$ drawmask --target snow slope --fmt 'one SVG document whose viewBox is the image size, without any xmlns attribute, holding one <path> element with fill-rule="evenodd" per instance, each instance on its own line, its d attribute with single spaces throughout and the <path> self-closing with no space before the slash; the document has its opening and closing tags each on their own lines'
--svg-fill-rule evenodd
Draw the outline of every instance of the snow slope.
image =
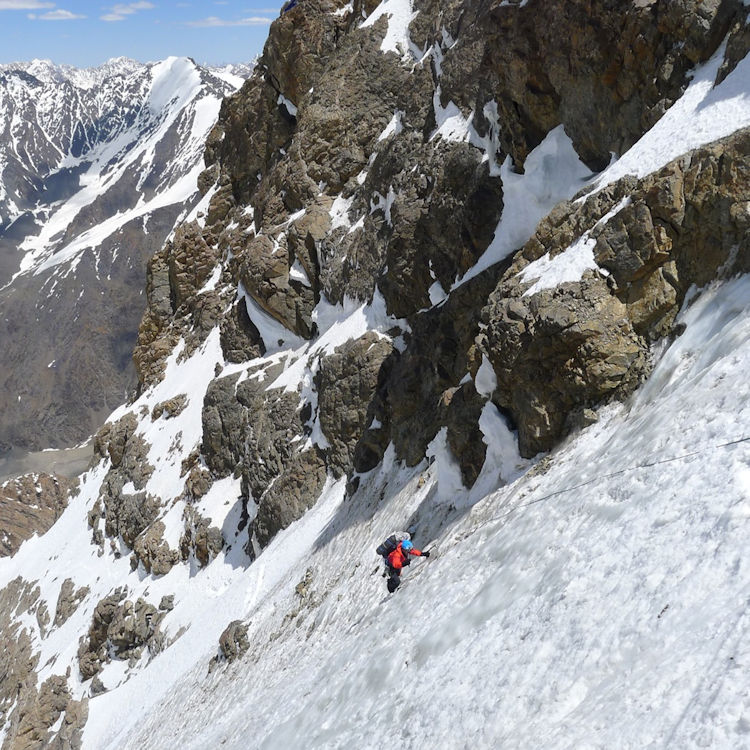
<svg viewBox="0 0 750 750">
<path fill-rule="evenodd" d="M 170 635 L 187 625 L 187 633 L 119 688 L 91 701 L 85 748 L 167 748 L 178 736 L 182 747 L 373 748 L 388 734 L 406 747 L 748 747 L 750 696 L 747 602 L 750 596 L 750 569 L 745 552 L 750 509 L 750 388 L 745 375 L 750 362 L 750 277 L 703 289 L 682 312 L 687 331 L 662 353 L 652 377 L 629 404 L 608 410 L 601 421 L 555 454 L 549 466 L 528 471 L 511 484 L 482 497 L 442 494 L 437 479 L 447 459 L 438 449 L 435 462 L 409 471 L 388 461 L 365 477 L 357 506 L 343 502 L 343 484 L 329 484 L 314 511 L 279 535 L 251 567 L 221 557 L 192 577 L 184 566 L 157 580 L 126 573 L 127 561 L 99 563 L 85 537 L 86 493 L 102 477 L 89 475 L 80 497 L 45 538 L 26 545 L 15 559 L 1 561 L 3 583 L 20 571 L 45 578 L 44 565 L 60 566 L 80 584 L 97 574 L 102 592 L 121 581 L 152 600 L 176 591 L 176 607 L 167 620 Z M 438 550 L 434 558 L 413 563 L 401 591 L 389 598 L 373 547 L 394 528 L 413 526 L 417 544 Z M 207 673 L 222 628 L 235 618 L 250 620 L 250 653 L 243 661 Z M 44 648 L 51 656 L 90 615 L 79 611 Z M 312 600 L 302 602 L 294 587 L 312 570 Z M 113 688 L 123 675 L 108 667 L 102 681 Z M 383 491 L 386 501 L 373 508 L 369 503 Z"/>
</svg>

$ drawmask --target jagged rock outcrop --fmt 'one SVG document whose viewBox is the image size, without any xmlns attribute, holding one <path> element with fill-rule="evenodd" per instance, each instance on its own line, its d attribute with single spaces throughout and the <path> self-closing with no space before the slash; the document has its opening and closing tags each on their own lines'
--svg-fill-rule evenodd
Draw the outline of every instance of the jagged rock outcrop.
<svg viewBox="0 0 750 750">
<path fill-rule="evenodd" d="M 133 553 L 130 564 L 137 568 L 138 563 L 142 563 L 146 572 L 155 575 L 163 575 L 169 572 L 174 565 L 179 561 L 180 556 L 177 550 L 170 548 L 169 544 L 164 540 L 165 524 L 161 521 L 157 521 L 147 526 L 135 539 L 133 545 Z"/>
<path fill-rule="evenodd" d="M 104 664 L 115 658 L 134 662 L 142 656 L 144 648 L 150 645 L 157 635 L 159 624 L 164 614 L 140 597 L 135 603 L 127 599 L 127 589 L 120 588 L 100 601 L 96 606 L 86 639 L 82 640 L 78 652 L 79 666 L 81 677 L 85 680 L 92 678 L 102 670 Z"/>
<path fill-rule="evenodd" d="M 260 498 L 257 514 L 252 524 L 247 551 L 253 558 L 257 553 L 257 544 L 261 548 L 267 545 L 276 533 L 285 528 L 298 519 L 317 501 L 326 479 L 326 461 L 317 445 L 301 453 L 295 454 L 281 475 Z"/>
<path fill-rule="evenodd" d="M 238 383 L 239 375 L 215 379 L 209 387 L 204 401 L 203 416 L 203 441 L 202 452 L 208 467 L 216 477 L 242 472 L 253 495 L 258 498 L 268 484 L 283 468 L 285 462 L 295 451 L 293 440 L 302 434 L 303 426 L 300 418 L 298 395 L 279 389 L 267 390 L 272 375 L 266 372 L 256 377 L 251 376 Z"/>
<path fill-rule="evenodd" d="M 229 313 L 225 314 L 221 322 L 220 342 L 225 361 L 232 363 L 237 363 L 247 361 L 263 355 L 266 351 L 259 333 L 249 317 L 245 300 L 239 300 L 232 305 Z"/>
<path fill-rule="evenodd" d="M 750 270 L 750 168 L 750 131 L 745 130 L 682 157 L 642 180 L 627 178 L 588 199 L 582 206 L 565 205 L 543 222 L 492 292 L 483 313 L 486 330 L 485 348 L 498 377 L 497 401 L 511 412 L 517 425 L 522 453 L 529 455 L 548 449 L 575 424 L 578 411 L 630 393 L 649 372 L 649 345 L 672 332 L 673 322 L 691 286 L 703 286 L 717 277 Z M 587 271 L 581 280 L 525 295 L 531 284 L 520 273 L 543 254 L 554 258 L 586 234 L 599 270 Z M 605 222 L 599 220 L 616 210 Z"/>
<path fill-rule="evenodd" d="M 473 279 L 453 292 L 444 304 L 436 306 L 414 318 L 409 346 L 394 362 L 380 390 L 382 404 L 376 411 L 379 421 L 390 427 L 387 432 L 397 449 L 398 455 L 410 465 L 415 465 L 424 458 L 426 447 L 444 425 L 448 426 L 449 441 L 459 461 L 463 475 L 468 484 L 473 483 L 484 460 L 485 447 L 478 426 L 478 416 L 484 404 L 469 383 L 462 383 L 469 373 L 475 374 L 479 364 L 473 341 L 479 333 L 480 307 L 476 301 L 486 299 L 502 269 L 495 268 Z M 369 466 L 371 462 L 357 465 L 363 470 Z M 381 455 L 384 448 L 381 429 Z"/>
<path fill-rule="evenodd" d="M 4 483 L 0 487 L 0 557 L 15 554 L 22 542 L 36 534 L 40 535 L 49 529 L 60 516 L 67 506 L 70 493 L 77 483 L 60 476 L 53 476 L 46 474 L 29 474 Z"/>
<path fill-rule="evenodd" d="M 248 632 L 248 625 L 236 619 L 230 623 L 220 636 L 219 643 L 220 652 L 225 659 L 230 662 L 242 656 L 249 649 Z"/>
<path fill-rule="evenodd" d="M 151 416 L 153 420 L 159 419 L 164 415 L 168 418 L 172 418 L 180 414 L 184 409 L 187 404 L 187 398 L 186 394 L 181 394 L 159 403 L 153 408 Z"/>
<path fill-rule="evenodd" d="M 35 584 L 27 582 L 19 577 L 12 581 L 0 591 L 0 632 L 2 636 L 3 648 L 0 654 L 0 674 L 4 675 L 0 683 L 0 720 L 6 722 L 13 707 L 20 695 L 25 698 L 35 690 L 37 681 L 36 672 L 39 656 L 34 653 L 28 629 L 21 626 L 16 617 L 27 613 L 31 614 L 38 605 L 40 589 Z"/>
<path fill-rule="evenodd" d="M 51 676 L 41 686 L 38 693 L 33 693 L 17 706 L 10 719 L 11 731 L 3 745 L 3 750 L 38 750 L 42 748 L 55 748 L 59 750 L 76 750 L 81 747 L 82 731 L 88 717 L 88 703 L 86 698 L 80 701 L 73 700 L 65 676 Z M 60 722 L 59 728 L 53 728 Z"/>
<path fill-rule="evenodd" d="M 281 389 L 267 390 L 273 376 L 271 372 L 259 373 L 238 382 L 238 376 L 230 376 L 212 381 L 206 395 L 203 412 L 203 456 L 210 471 L 218 478 L 233 473 L 242 475 L 244 496 L 253 499 L 260 506 L 252 528 L 262 546 L 277 532 L 301 516 L 314 502 L 325 480 L 326 463 L 322 452 L 317 448 L 300 451 L 301 440 L 311 430 L 303 421 L 303 412 L 298 395 Z M 253 546 L 249 543 L 248 552 L 254 555 Z M 207 553 L 198 555 L 199 561 L 207 557 Z"/>
<path fill-rule="evenodd" d="M 75 611 L 81 602 L 89 594 L 89 587 L 85 586 L 75 589 L 75 585 L 72 579 L 68 578 L 62 583 L 56 606 L 54 619 L 53 623 L 55 627 L 62 626 Z"/>
<path fill-rule="evenodd" d="M 40 587 L 34 582 L 28 582 L 18 577 L 0 590 L 0 635 L 3 645 L 0 662 L 0 721 L 4 730 L 3 750 L 30 750 L 34 748 L 57 748 L 61 750 L 80 748 L 81 731 L 87 717 L 87 700 L 75 701 L 67 683 L 67 675 L 51 675 L 38 687 L 37 669 L 40 656 L 35 651 L 28 627 L 22 627 L 16 618 L 34 616 L 37 621 L 46 619 L 41 614 L 46 607 L 40 597 Z"/>
<path fill-rule="evenodd" d="M 443 427 L 466 486 L 481 472 L 487 447 L 478 423 L 487 398 L 473 383 L 484 353 L 498 378 L 492 400 L 516 428 L 524 456 L 549 449 L 561 436 L 593 419 L 596 405 L 629 395 L 649 370 L 649 344 L 668 333 L 687 287 L 676 276 L 699 284 L 717 270 L 681 269 L 674 247 L 675 176 L 660 178 L 666 192 L 653 210 L 637 199 L 602 226 L 593 226 L 633 190 L 663 190 L 625 180 L 578 204 L 559 206 L 517 256 L 489 268 L 461 286 L 455 286 L 489 246 L 505 204 L 499 166 L 509 156 L 517 170 L 550 130 L 562 124 L 581 158 L 594 169 L 634 143 L 684 91 L 688 70 L 714 53 L 723 35 L 734 26 L 726 68 L 742 55 L 746 10 L 735 1 L 610 3 L 484 4 L 415 2 L 409 45 L 385 49 L 387 18 L 362 26 L 359 19 L 376 5 L 356 2 L 351 13 L 339 3 L 316 1 L 291 9 L 274 24 L 259 72 L 226 104 L 208 142 L 201 188 L 210 200 L 205 214 L 152 261 L 149 271 L 149 305 L 136 354 L 143 386 L 153 383 L 180 337 L 193 336 L 192 350 L 218 319 L 225 362 L 245 362 L 284 342 L 260 333 L 257 316 L 268 315 L 292 335 L 314 340 L 318 301 L 370 300 L 381 294 L 388 312 L 405 322 L 374 346 L 363 338 L 311 363 L 312 396 L 267 388 L 277 369 L 222 376 L 220 364 L 204 400 L 202 453 L 189 469 L 188 496 L 205 494 L 211 478 L 242 475 L 252 554 L 312 503 L 328 472 L 335 476 L 374 468 L 392 442 L 399 458 L 415 466 Z M 600 272 L 526 297 L 519 271 L 546 253 L 551 257 L 590 231 Z M 194 255 L 200 273 L 186 281 L 175 271 Z M 222 270 L 211 295 L 201 291 L 213 264 Z M 218 299 L 230 314 L 217 315 Z"/>
<path fill-rule="evenodd" d="M 159 381 L 163 375 L 166 359 L 178 341 L 177 333 L 168 329 L 173 311 L 172 306 L 168 263 L 166 257 L 167 246 L 152 256 L 147 265 L 146 284 L 147 307 L 138 330 L 138 338 L 133 354 L 133 359 L 140 383 L 147 386 Z"/>
<path fill-rule="evenodd" d="M 148 461 L 149 447 L 143 438 L 135 433 L 138 422 L 134 413 L 129 412 L 114 424 L 106 423 L 96 436 L 94 443 L 95 456 L 109 456 L 111 467 L 101 485 L 99 499 L 96 506 L 89 514 L 89 524 L 93 531 L 95 543 L 102 545 L 103 537 L 99 525 L 100 518 L 104 518 L 104 535 L 115 538 L 120 537 L 129 547 L 133 547 L 136 538 L 157 518 L 160 502 L 145 491 L 146 482 L 155 469 Z"/>
<path fill-rule="evenodd" d="M 180 551 L 183 560 L 195 559 L 199 565 L 204 567 L 223 550 L 225 541 L 219 528 L 211 525 L 211 519 L 203 517 L 194 507 L 187 506 L 183 514 L 185 525 L 185 531 L 180 540 Z"/>
<path fill-rule="evenodd" d="M 351 471 L 356 447 L 365 430 L 372 422 L 372 416 L 368 424 L 369 408 L 375 394 L 383 364 L 395 351 L 390 339 L 378 337 L 375 333 L 368 333 L 363 336 L 338 347 L 334 353 L 322 360 L 316 379 L 318 398 L 318 410 L 320 426 L 329 444 L 326 450 L 326 464 L 336 477 Z"/>
</svg>

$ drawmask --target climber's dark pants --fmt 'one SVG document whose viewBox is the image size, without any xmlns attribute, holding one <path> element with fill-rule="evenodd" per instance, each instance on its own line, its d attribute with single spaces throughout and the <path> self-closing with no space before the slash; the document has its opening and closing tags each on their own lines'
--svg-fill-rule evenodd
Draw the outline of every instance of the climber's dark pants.
<svg viewBox="0 0 750 750">
<path fill-rule="evenodd" d="M 400 575 L 400 570 L 398 570 L 389 565 L 388 564 L 387 568 L 389 576 L 387 583 L 388 592 L 393 593 L 397 589 L 401 582 Z"/>
</svg>

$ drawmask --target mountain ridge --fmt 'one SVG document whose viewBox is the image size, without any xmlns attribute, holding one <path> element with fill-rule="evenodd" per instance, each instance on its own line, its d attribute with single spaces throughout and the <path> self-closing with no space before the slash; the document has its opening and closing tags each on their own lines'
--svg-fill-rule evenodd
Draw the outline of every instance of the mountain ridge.
<svg viewBox="0 0 750 750">
<path fill-rule="evenodd" d="M 35 61 L 21 68 L 16 64 L 0 69 L 2 92 L 0 99 L 0 225 L 0 259 L 3 329 L 0 333 L 7 345 L 0 381 L 4 384 L 0 425 L 0 445 L 37 449 L 70 446 L 89 438 L 104 414 L 134 386 L 128 351 L 142 306 L 138 277 L 147 258 L 163 243 L 181 214 L 195 201 L 197 177 L 202 168 L 202 145 L 224 95 L 236 89 L 243 80 L 221 68 L 217 74 L 184 58 L 173 58 L 154 64 L 142 64 L 121 58 L 89 71 Z M 33 347 L 28 347 L 20 331 L 30 326 L 36 330 Z M 59 321 L 53 327 L 35 325 L 52 312 Z M 83 369 L 69 359 L 69 352 L 77 350 Z M 118 301 L 110 312 L 102 297 Z M 35 71 L 49 80 L 48 84 L 30 74 Z M 90 343 L 87 328 L 97 332 Z"/>
</svg>

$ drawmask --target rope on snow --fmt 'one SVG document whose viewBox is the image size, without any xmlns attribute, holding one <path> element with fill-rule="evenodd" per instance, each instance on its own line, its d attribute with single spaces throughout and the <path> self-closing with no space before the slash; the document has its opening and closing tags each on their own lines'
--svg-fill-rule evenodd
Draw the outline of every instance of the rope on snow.
<svg viewBox="0 0 750 750">
<path fill-rule="evenodd" d="M 494 516 L 492 520 L 500 520 L 521 509 L 550 499 L 556 496 L 570 492 L 604 479 L 609 479 L 633 471 L 658 465 L 682 460 L 714 450 L 750 441 L 750 435 L 735 440 L 715 445 L 677 456 L 640 464 L 597 476 L 573 486 L 555 491 L 546 495 L 515 506 L 498 516 Z"/>
</svg>

